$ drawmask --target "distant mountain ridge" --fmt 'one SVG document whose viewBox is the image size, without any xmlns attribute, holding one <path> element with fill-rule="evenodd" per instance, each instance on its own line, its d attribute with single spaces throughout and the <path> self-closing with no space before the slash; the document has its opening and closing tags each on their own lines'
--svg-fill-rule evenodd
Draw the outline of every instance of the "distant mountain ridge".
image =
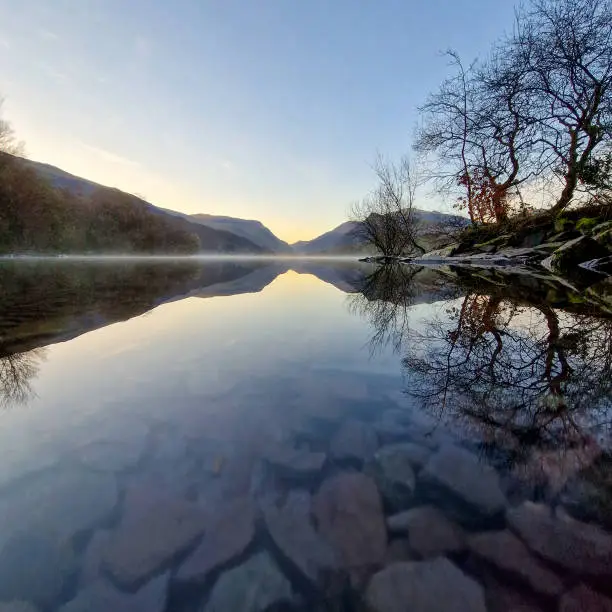
<svg viewBox="0 0 612 612">
<path fill-rule="evenodd" d="M 364 243 L 355 233 L 359 226 L 359 222 L 347 221 L 333 229 L 309 241 L 300 241 L 292 244 L 294 251 L 298 254 L 310 255 L 319 254 L 365 254 L 372 251 L 372 247 Z M 437 236 L 442 228 L 464 222 L 468 224 L 468 220 L 456 215 L 433 211 L 415 209 L 416 218 L 420 225 L 419 232 L 425 248 L 434 248 Z"/>
</svg>

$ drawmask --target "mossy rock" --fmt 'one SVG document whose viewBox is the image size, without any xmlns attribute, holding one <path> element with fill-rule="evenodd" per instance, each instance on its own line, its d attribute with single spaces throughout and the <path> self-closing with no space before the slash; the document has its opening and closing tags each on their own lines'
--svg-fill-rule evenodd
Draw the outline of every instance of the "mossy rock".
<svg viewBox="0 0 612 612">
<path fill-rule="evenodd" d="M 563 232 L 571 230 L 575 228 L 575 224 L 573 220 L 566 217 L 558 217 L 554 223 L 554 228 L 556 232 Z"/>
<path fill-rule="evenodd" d="M 592 230 L 592 233 L 594 236 L 604 232 L 608 230 L 612 230 L 612 220 L 597 224 Z"/>
<path fill-rule="evenodd" d="M 576 224 L 576 229 L 584 235 L 589 235 L 592 231 L 599 223 L 601 219 L 597 218 L 584 217 L 580 218 Z"/>
<path fill-rule="evenodd" d="M 612 251 L 612 225 L 610 228 L 597 232 L 598 233 L 593 232 L 593 238 L 596 242 L 602 246 L 607 248 L 610 251 Z"/>
</svg>

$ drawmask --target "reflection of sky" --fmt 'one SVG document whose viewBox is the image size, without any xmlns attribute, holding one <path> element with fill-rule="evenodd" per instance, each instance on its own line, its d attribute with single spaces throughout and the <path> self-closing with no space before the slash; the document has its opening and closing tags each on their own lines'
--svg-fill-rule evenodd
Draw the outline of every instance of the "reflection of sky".
<svg viewBox="0 0 612 612">
<path fill-rule="evenodd" d="M 44 458 L 78 444 L 101 431 L 121 429 L 127 421 L 157 419 L 180 422 L 183 413 L 194 411 L 203 419 L 220 415 L 235 424 L 245 411 L 255 421 L 259 410 L 264 421 L 288 406 L 274 405 L 282 386 L 299 382 L 297 393 L 319 402 L 324 392 L 316 386 L 321 377 L 349 388 L 354 377 L 363 385 L 364 375 L 384 374 L 385 392 L 401 389 L 400 360 L 389 351 L 371 361 L 366 345 L 371 329 L 347 310 L 346 294 L 308 274 L 288 272 L 279 277 L 260 293 L 214 298 L 190 298 L 161 306 L 145 315 L 86 334 L 68 342 L 51 346 L 33 386 L 38 397 L 26 406 L 0 414 L 0 440 L 4 458 L 0 470 L 0 482 L 13 470 L 38 466 Z"/>
</svg>

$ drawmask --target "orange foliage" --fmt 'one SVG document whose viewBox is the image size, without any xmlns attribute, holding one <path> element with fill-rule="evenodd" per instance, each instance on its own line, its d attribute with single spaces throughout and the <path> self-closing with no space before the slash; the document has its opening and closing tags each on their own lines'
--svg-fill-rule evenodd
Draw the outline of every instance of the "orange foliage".
<svg viewBox="0 0 612 612">
<path fill-rule="evenodd" d="M 492 176 L 477 169 L 470 174 L 466 173 L 459 176 L 457 180 L 458 184 L 466 189 L 467 195 L 458 198 L 457 209 L 467 209 L 470 219 L 474 223 L 498 223 L 507 219 L 509 207 L 506 188 L 498 184 Z"/>
</svg>

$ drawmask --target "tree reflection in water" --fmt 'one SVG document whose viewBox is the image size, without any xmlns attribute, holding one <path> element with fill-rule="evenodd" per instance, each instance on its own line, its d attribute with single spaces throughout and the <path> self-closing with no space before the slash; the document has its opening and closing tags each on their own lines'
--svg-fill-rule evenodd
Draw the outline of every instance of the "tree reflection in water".
<svg viewBox="0 0 612 612">
<path fill-rule="evenodd" d="M 38 375 L 40 364 L 45 359 L 45 348 L 37 348 L 29 351 L 0 357 L 0 411 L 14 407 L 27 404 L 35 395 L 32 385 L 32 381 Z"/>
<path fill-rule="evenodd" d="M 547 495 L 556 495 L 573 475 L 603 457 L 611 442 L 612 342 L 612 319 L 605 313 L 577 305 L 575 296 L 562 307 L 558 307 L 560 287 L 556 287 L 554 306 L 526 288 L 509 287 L 499 282 L 476 282 L 471 278 L 461 297 L 433 305 L 425 320 L 410 326 L 411 307 L 419 297 L 418 271 L 378 275 L 371 282 L 377 283 L 400 282 L 400 286 L 368 288 L 369 293 L 351 303 L 351 308 L 369 320 L 374 329 L 371 344 L 373 350 L 390 343 L 401 353 L 406 379 L 406 392 L 421 401 L 423 408 L 440 422 L 460 429 L 463 435 L 476 439 L 483 451 L 487 451 L 514 474 L 545 487 Z M 453 276 L 456 286 L 462 286 L 457 276 Z"/>
</svg>

